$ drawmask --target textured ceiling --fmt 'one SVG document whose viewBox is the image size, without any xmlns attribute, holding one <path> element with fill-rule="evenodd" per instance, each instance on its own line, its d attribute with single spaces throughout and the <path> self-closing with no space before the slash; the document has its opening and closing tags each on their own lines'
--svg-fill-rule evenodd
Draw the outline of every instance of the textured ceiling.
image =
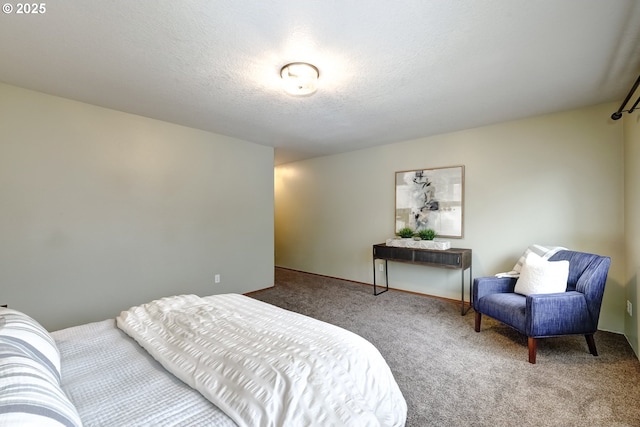
<svg viewBox="0 0 640 427">
<path fill-rule="evenodd" d="M 201 129 L 275 147 L 276 164 L 406 140 L 513 119 L 623 99 L 640 72 L 640 0 L 471 0 L 461 1 L 425 0 L 391 2 L 386 0 L 262 1 L 195 0 L 191 1 L 61 0 L 47 3 L 44 15 L 0 14 L 0 81 L 76 100 Z M 284 64 L 298 61 L 312 62 L 320 71 L 319 90 L 310 97 L 294 98 L 281 89 L 279 70 Z"/>
</svg>

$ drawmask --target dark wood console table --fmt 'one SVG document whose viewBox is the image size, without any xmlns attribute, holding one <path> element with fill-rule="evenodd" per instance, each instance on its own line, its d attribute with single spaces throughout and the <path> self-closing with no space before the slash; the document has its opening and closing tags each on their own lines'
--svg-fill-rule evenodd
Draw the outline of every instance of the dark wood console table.
<svg viewBox="0 0 640 427">
<path fill-rule="evenodd" d="M 445 250 L 418 249 L 389 246 L 383 243 L 373 245 L 373 259 L 374 295 L 378 295 L 389 290 L 388 267 L 388 261 L 419 264 L 441 268 L 457 269 L 461 270 L 461 314 L 464 315 L 470 309 L 471 301 L 468 308 L 465 312 L 464 299 L 464 280 L 465 270 L 469 268 L 469 278 L 470 300 L 472 293 L 472 249 L 454 248 Z M 377 293 L 375 259 L 380 259 L 385 261 L 385 271 L 386 289 Z"/>
</svg>

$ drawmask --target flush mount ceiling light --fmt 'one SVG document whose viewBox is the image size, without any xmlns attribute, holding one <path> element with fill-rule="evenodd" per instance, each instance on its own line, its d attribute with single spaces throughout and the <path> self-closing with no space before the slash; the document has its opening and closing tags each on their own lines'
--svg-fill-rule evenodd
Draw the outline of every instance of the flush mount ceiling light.
<svg viewBox="0 0 640 427">
<path fill-rule="evenodd" d="M 295 96 L 312 95 L 317 89 L 317 81 L 319 76 L 319 72 L 317 68 L 311 64 L 299 62 L 295 62 L 286 65 L 282 68 L 280 73 L 283 81 L 284 90 L 288 93 Z"/>
</svg>

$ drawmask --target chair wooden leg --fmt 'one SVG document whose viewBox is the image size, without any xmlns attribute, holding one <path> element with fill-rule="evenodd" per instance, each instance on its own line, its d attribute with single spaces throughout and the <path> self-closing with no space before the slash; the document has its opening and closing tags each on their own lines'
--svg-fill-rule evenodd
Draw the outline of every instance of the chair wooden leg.
<svg viewBox="0 0 640 427">
<path fill-rule="evenodd" d="M 481 313 L 480 313 L 476 311 L 475 314 L 475 330 L 476 332 L 480 332 L 481 322 Z"/>
<path fill-rule="evenodd" d="M 596 347 L 593 334 L 587 334 L 585 336 L 588 346 L 590 353 L 594 356 L 598 356 Z"/>
<path fill-rule="evenodd" d="M 536 359 L 537 343 L 536 338 L 530 337 L 528 337 L 528 343 L 529 359 L 529 363 L 534 364 L 536 363 Z"/>
</svg>

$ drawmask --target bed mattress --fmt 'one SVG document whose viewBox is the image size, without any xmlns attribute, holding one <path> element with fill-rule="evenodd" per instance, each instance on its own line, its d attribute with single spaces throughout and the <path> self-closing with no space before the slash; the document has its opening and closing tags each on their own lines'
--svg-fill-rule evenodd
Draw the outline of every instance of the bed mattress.
<svg viewBox="0 0 640 427">
<path fill-rule="evenodd" d="M 169 373 L 132 339 L 116 327 L 115 318 L 65 329 L 52 333 L 61 355 L 62 387 L 76 407 L 85 426 L 117 427 L 124 426 L 233 426 L 237 425 L 218 408 L 196 391 Z"/>
</svg>

